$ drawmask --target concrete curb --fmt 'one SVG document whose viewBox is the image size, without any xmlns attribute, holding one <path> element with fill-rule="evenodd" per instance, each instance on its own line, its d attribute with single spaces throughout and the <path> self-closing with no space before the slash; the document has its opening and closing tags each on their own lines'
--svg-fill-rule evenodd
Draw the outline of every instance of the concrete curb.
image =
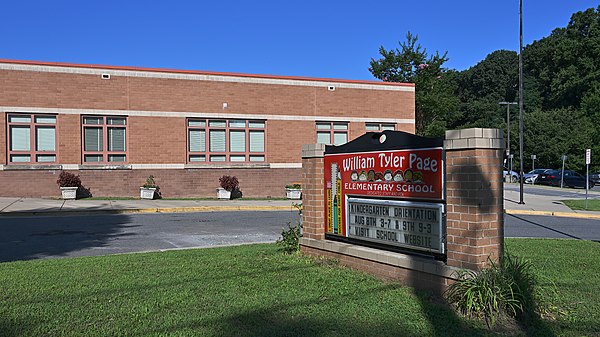
<svg viewBox="0 0 600 337">
<path fill-rule="evenodd" d="M 67 216 L 84 215 L 107 214 L 141 214 L 164 213 L 202 212 L 242 211 L 296 211 L 295 207 L 291 206 L 198 206 L 194 207 L 182 207 L 160 208 L 125 209 L 84 210 L 69 210 L 47 211 L 6 212 L 0 213 L 0 216 Z"/>
<path fill-rule="evenodd" d="M 542 211 L 520 210 L 507 210 L 503 211 L 507 214 L 516 215 L 532 215 L 549 216 L 564 217 L 571 218 L 592 219 L 596 219 L 600 220 L 600 214 L 579 213 L 571 212 L 564 212 Z"/>
</svg>

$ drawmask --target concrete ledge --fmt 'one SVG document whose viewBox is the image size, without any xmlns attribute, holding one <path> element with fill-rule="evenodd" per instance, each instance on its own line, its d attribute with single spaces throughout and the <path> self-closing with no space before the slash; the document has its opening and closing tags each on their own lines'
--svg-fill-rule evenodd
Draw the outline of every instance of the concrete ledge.
<svg viewBox="0 0 600 337">
<path fill-rule="evenodd" d="M 230 163 L 216 164 L 213 162 L 208 162 L 205 164 L 185 164 L 184 167 L 186 169 L 269 169 L 270 165 L 266 163 Z"/>
<path fill-rule="evenodd" d="M 42 164 L 40 165 L 0 165 L 0 170 L 10 171 L 11 170 L 62 170 L 64 166 L 55 164 L 47 165 Z"/>
<path fill-rule="evenodd" d="M 304 144 L 302 147 L 302 158 L 320 158 L 324 157 L 325 145 L 323 144 Z"/>
<path fill-rule="evenodd" d="M 469 128 L 471 129 L 453 130 L 446 131 L 446 139 L 444 142 L 444 146 L 446 150 L 466 149 L 505 149 L 505 143 L 502 130 L 498 129 L 480 128 Z"/>
<path fill-rule="evenodd" d="M 90 164 L 88 165 L 79 165 L 79 170 L 129 170 L 133 169 L 131 165 L 98 165 Z"/>
<path fill-rule="evenodd" d="M 66 209 L 52 210 L 37 210 L 6 212 L 0 212 L 0 217 L 41 216 L 74 216 L 87 215 L 110 214 L 137 214 L 160 213 L 174 213 L 197 212 L 214 212 L 237 211 L 297 211 L 293 206 L 250 206 L 239 205 L 235 206 L 206 206 L 184 207 L 133 208 L 127 209 L 76 209 L 70 210 Z"/>
<path fill-rule="evenodd" d="M 300 241 L 300 245 L 312 248 L 345 255 L 406 269 L 419 271 L 425 273 L 450 279 L 456 279 L 455 271 L 459 270 L 459 268 L 451 267 L 440 261 L 427 259 L 422 257 L 392 252 L 366 247 L 341 242 L 326 240 L 317 240 L 302 237 Z"/>
<path fill-rule="evenodd" d="M 592 213 L 586 213 L 566 212 L 546 211 L 524 210 L 515 210 L 505 209 L 504 213 L 514 215 L 531 215 L 548 216 L 563 217 L 570 218 L 591 219 L 595 219 L 600 220 L 600 213 L 596 214 Z"/>
</svg>

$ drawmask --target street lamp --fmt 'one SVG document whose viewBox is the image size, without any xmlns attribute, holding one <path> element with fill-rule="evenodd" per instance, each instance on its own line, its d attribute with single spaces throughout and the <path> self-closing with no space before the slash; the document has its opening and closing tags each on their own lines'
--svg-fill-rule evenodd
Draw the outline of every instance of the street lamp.
<svg viewBox="0 0 600 337">
<path fill-rule="evenodd" d="M 499 102 L 500 105 L 506 105 L 507 107 L 507 155 L 510 155 L 510 105 L 516 105 L 519 103 L 515 102 L 508 102 L 502 101 L 504 102 Z"/>
<path fill-rule="evenodd" d="M 520 163 L 520 177 L 523 178 L 523 155 L 524 149 L 523 138 L 524 128 L 523 105 L 523 62 L 522 58 L 523 50 L 523 42 L 522 5 L 522 0 L 520 0 L 519 3 L 519 117 L 519 141 Z M 524 204 L 523 197 L 524 193 L 523 188 L 524 179 L 520 179 L 520 199 L 519 204 Z"/>
</svg>

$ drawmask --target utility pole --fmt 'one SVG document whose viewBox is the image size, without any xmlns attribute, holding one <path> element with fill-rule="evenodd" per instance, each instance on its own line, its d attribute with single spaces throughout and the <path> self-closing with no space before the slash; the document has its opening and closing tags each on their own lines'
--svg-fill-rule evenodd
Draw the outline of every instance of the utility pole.
<svg viewBox="0 0 600 337">
<path fill-rule="evenodd" d="M 524 125 L 523 118 L 523 66 L 522 62 L 523 42 L 523 36 L 522 13 L 522 0 L 520 0 L 519 17 L 520 30 L 519 43 L 519 111 L 520 113 L 519 128 L 520 133 L 519 137 L 520 149 L 519 148 L 520 156 L 520 199 L 519 204 L 524 204 L 523 197 L 523 187 L 524 179 L 522 179 L 523 175 L 523 123 Z"/>
</svg>

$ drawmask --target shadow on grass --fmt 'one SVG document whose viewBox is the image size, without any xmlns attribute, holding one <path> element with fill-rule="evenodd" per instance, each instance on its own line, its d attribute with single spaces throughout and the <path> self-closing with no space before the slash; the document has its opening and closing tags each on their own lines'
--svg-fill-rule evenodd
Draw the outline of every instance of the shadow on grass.
<svg viewBox="0 0 600 337">
<path fill-rule="evenodd" d="M 241 309 L 238 313 L 220 318 L 203 320 L 201 316 L 194 320 L 174 325 L 160 330 L 145 331 L 149 334 L 177 334 L 183 331 L 211 330 L 216 335 L 237 336 L 362 336 L 486 336 L 486 330 L 468 328 L 447 308 L 439 307 L 430 311 L 428 296 L 422 297 L 428 304 L 424 306 L 424 313 L 433 324 L 433 334 L 430 327 L 423 326 L 420 319 L 415 320 L 414 312 L 404 313 L 374 312 L 365 307 L 348 307 L 352 305 L 359 305 L 364 296 L 377 297 L 379 293 L 386 292 L 399 286 L 395 284 L 387 284 L 370 290 L 368 294 L 362 293 L 358 294 L 349 289 L 345 293 L 325 298 L 319 297 L 317 293 L 310 300 L 294 301 L 283 299 L 281 303 L 274 304 L 261 308 Z M 322 304 L 334 309 L 323 315 L 314 314 Z M 351 317 L 345 316 L 352 313 Z"/>
</svg>

